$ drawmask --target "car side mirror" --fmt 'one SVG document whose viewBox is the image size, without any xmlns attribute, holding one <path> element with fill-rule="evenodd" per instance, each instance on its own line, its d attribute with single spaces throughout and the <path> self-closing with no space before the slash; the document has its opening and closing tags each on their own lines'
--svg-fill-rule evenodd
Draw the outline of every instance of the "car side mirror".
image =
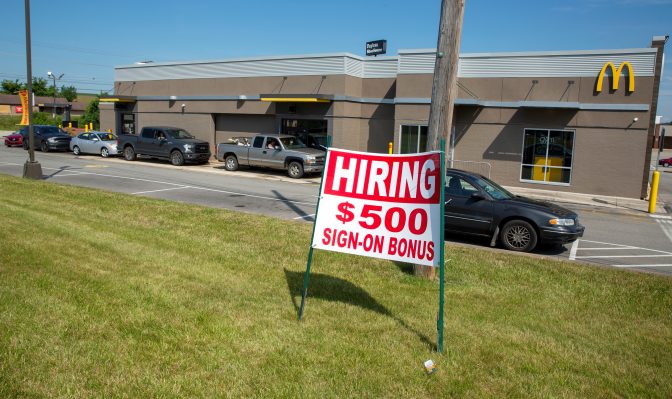
<svg viewBox="0 0 672 399">
<path fill-rule="evenodd" d="M 479 192 L 476 192 L 471 195 L 471 197 L 472 199 L 477 200 L 485 200 L 485 196 Z"/>
</svg>

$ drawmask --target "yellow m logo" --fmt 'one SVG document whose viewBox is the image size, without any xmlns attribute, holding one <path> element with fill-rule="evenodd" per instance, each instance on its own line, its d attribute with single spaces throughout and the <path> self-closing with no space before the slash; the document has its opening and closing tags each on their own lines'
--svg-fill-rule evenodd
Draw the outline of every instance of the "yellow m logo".
<svg viewBox="0 0 672 399">
<path fill-rule="evenodd" d="M 596 88 L 596 92 L 601 92 L 602 88 L 603 80 L 605 74 L 608 68 L 611 68 L 612 74 L 612 90 L 618 90 L 620 76 L 622 71 L 624 67 L 627 67 L 628 77 L 628 92 L 634 92 L 635 88 L 634 73 L 631 64 L 628 62 L 623 62 L 617 69 L 612 62 L 606 62 L 599 73 Z"/>
</svg>

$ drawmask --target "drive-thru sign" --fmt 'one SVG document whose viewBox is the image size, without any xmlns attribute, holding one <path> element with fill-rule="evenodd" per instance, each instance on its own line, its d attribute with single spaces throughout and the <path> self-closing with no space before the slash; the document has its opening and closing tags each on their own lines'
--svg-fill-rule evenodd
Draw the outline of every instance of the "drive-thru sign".
<svg viewBox="0 0 672 399">
<path fill-rule="evenodd" d="M 375 154 L 329 148 L 323 173 L 305 276 L 298 319 L 302 318 L 308 286 L 313 249 L 333 251 L 436 267 L 440 267 L 440 293 L 438 327 L 438 351 L 442 350 L 444 272 L 443 267 L 443 247 L 444 154 L 440 151 L 414 154 L 395 155 Z"/>
<path fill-rule="evenodd" d="M 439 262 L 438 250 L 440 245 L 440 219 L 441 169 L 440 152 L 408 155 L 384 155 L 338 150 L 330 150 L 324 174 L 320 197 L 320 204 L 316 219 L 312 245 L 316 249 L 335 251 L 424 265 L 437 266 Z"/>
</svg>

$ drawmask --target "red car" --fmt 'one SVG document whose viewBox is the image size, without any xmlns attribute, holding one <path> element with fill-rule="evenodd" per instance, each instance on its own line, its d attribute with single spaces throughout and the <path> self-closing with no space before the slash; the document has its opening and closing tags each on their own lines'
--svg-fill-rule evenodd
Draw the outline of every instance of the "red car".
<svg viewBox="0 0 672 399">
<path fill-rule="evenodd" d="M 4 142 L 5 146 L 9 147 L 14 146 L 22 146 L 23 142 L 23 138 L 21 134 L 18 132 L 15 133 L 7 136 L 5 136 Z"/>
<path fill-rule="evenodd" d="M 670 158 L 660 159 L 659 161 L 659 165 L 666 167 L 672 166 L 672 157 Z"/>
</svg>

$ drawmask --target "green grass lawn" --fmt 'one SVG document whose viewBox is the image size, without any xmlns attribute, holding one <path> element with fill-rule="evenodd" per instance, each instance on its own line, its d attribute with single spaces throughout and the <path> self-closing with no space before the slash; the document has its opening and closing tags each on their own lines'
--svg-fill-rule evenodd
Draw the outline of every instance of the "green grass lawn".
<svg viewBox="0 0 672 399">
<path fill-rule="evenodd" d="M 672 397 L 672 279 L 655 276 L 447 245 L 445 354 L 435 354 L 438 283 L 414 278 L 407 269 L 391 262 L 316 251 L 306 312 L 301 323 L 296 320 L 311 225 L 258 216 L 16 178 L 0 176 L 0 398 L 11 397 L 575 397 Z M 439 366 L 436 373 L 426 376 L 421 363 L 430 358 Z"/>
</svg>

